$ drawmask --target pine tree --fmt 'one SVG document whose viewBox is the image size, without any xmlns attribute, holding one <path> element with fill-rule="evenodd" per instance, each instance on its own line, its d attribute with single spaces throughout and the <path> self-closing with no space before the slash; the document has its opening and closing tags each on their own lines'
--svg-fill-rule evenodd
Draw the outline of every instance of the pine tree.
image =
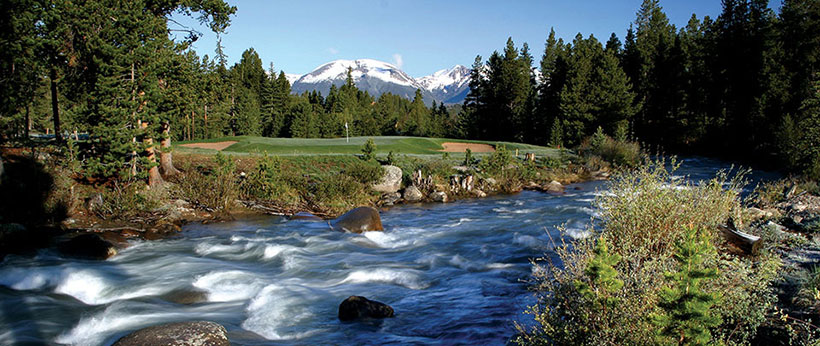
<svg viewBox="0 0 820 346">
<path fill-rule="evenodd" d="M 614 253 L 610 254 L 605 237 L 600 237 L 593 251 L 593 256 L 588 262 L 584 272 L 588 281 L 576 280 L 574 284 L 579 293 L 594 305 L 598 309 L 607 309 L 617 304 L 618 300 L 615 293 L 621 289 L 624 284 L 623 280 L 618 279 L 618 273 L 615 267 L 621 259 L 620 255 Z"/>
<path fill-rule="evenodd" d="M 659 328 L 659 341 L 666 344 L 670 341 L 675 344 L 684 345 L 705 345 L 711 342 L 711 335 L 709 328 L 720 325 L 721 319 L 710 310 L 715 303 L 717 298 L 715 294 L 704 292 L 702 287 L 703 281 L 717 277 L 717 270 L 713 268 L 706 268 L 704 263 L 707 257 L 714 252 L 714 247 L 705 232 L 690 226 L 676 245 L 677 251 L 675 258 L 678 264 L 678 270 L 674 272 L 668 272 L 665 276 L 673 285 L 662 290 L 660 306 L 662 312 L 653 316 L 653 321 Z"/>
</svg>

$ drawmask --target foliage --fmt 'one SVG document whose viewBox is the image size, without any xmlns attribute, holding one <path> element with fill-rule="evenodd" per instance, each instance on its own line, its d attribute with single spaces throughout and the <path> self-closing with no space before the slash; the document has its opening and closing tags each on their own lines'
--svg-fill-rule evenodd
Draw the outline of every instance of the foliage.
<svg viewBox="0 0 820 346">
<path fill-rule="evenodd" d="M 724 173 L 712 180 L 694 184 L 673 178 L 675 163 L 656 161 L 634 171 L 620 172 L 613 177 L 610 193 L 597 197 L 595 203 L 601 214 L 598 230 L 590 229 L 590 233 L 598 233 L 609 244 L 618 244 L 607 250 L 622 257 L 613 267 L 624 284 L 614 295 L 618 302 L 606 309 L 594 308 L 576 283 L 588 280 L 587 270 L 595 257 L 595 242 L 590 239 L 582 239 L 556 247 L 556 257 L 547 257 L 547 264 L 536 263 L 533 272 L 539 301 L 527 311 L 535 317 L 537 325 L 532 328 L 519 327 L 521 334 L 516 340 L 523 344 L 658 344 L 656 319 L 649 316 L 668 316 L 675 308 L 669 302 L 682 302 L 681 296 L 669 293 L 698 273 L 682 271 L 675 254 L 682 253 L 680 245 L 692 240 L 692 228 L 698 228 L 697 246 L 721 247 L 722 243 L 715 226 L 733 215 L 737 219 L 741 204 L 739 196 L 739 178 L 728 180 Z M 720 292 L 721 296 L 709 310 L 715 321 L 723 321 L 711 329 L 710 343 L 747 344 L 755 337 L 758 327 L 766 321 L 767 313 L 776 299 L 771 286 L 780 265 L 774 253 L 764 252 L 753 258 L 702 250 L 697 261 L 705 268 L 717 269 L 717 275 L 713 279 L 700 281 L 698 288 L 709 294 Z M 670 287 L 663 279 L 665 273 L 679 273 Z M 710 245 L 702 244 L 706 238 Z"/>
<path fill-rule="evenodd" d="M 217 213 L 226 213 L 232 210 L 236 199 L 240 194 L 239 184 L 235 173 L 236 165 L 231 157 L 217 153 L 212 166 L 183 167 L 185 173 L 176 186 L 176 196 L 190 202 L 195 206 Z"/>
<path fill-rule="evenodd" d="M 388 156 L 387 154 L 385 164 L 388 165 L 394 165 L 395 161 L 395 157 L 393 151 L 389 151 Z"/>
<path fill-rule="evenodd" d="M 623 287 L 624 281 L 617 278 L 618 274 L 614 267 L 621 259 L 621 256 L 617 254 L 610 254 L 605 238 L 600 237 L 593 251 L 593 256 L 588 262 L 584 273 L 588 281 L 576 280 L 574 283 L 579 293 L 586 299 L 593 302 L 596 307 L 600 309 L 610 308 L 618 303 L 618 299 L 613 295 Z"/>
<path fill-rule="evenodd" d="M 376 146 L 373 140 L 369 138 L 365 143 L 361 149 L 362 154 L 362 159 L 366 161 L 371 161 L 375 159 L 375 156 Z"/>
<path fill-rule="evenodd" d="M 497 175 L 506 169 L 514 162 L 511 152 L 503 145 L 496 148 L 496 151 L 491 154 L 491 155 L 480 162 L 479 166 L 480 170 L 492 175 Z"/>
<path fill-rule="evenodd" d="M 585 156 L 596 156 L 602 158 L 604 161 L 609 162 L 618 167 L 636 167 L 641 163 L 643 156 L 639 144 L 635 142 L 616 140 L 604 134 L 600 126 L 594 135 L 582 144 L 580 150 Z"/>
<path fill-rule="evenodd" d="M 702 281 L 715 278 L 718 274 L 716 268 L 705 268 L 704 258 L 714 251 L 714 247 L 709 236 L 706 232 L 693 227 L 688 227 L 685 232 L 684 237 L 678 241 L 675 259 L 678 263 L 677 272 L 666 272 L 665 277 L 673 286 L 664 288 L 660 295 L 661 300 L 659 306 L 662 312 L 653 316 L 653 321 L 659 328 L 660 343 L 668 343 L 690 345 L 705 345 L 711 342 L 711 334 L 709 329 L 718 326 L 721 322 L 720 317 L 710 310 L 717 299 L 716 294 L 703 291 Z"/>
<path fill-rule="evenodd" d="M 122 184 L 115 182 L 111 188 L 105 188 L 101 189 L 102 204 L 95 208 L 94 213 L 99 217 L 103 219 L 126 219 L 152 210 L 160 206 L 160 201 L 162 196 L 147 190 L 147 186 L 141 182 L 133 182 Z"/>
<path fill-rule="evenodd" d="M 374 161 L 358 161 L 346 166 L 343 172 L 361 184 L 369 184 L 378 181 L 383 176 L 383 170 L 381 166 Z"/>
</svg>

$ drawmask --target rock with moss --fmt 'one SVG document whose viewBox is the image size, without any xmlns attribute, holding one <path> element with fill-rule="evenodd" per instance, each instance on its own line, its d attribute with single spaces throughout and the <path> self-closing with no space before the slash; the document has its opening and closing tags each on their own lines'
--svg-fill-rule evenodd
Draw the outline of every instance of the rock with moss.
<svg viewBox="0 0 820 346">
<path fill-rule="evenodd" d="M 382 166 L 383 170 L 383 174 L 380 180 L 371 186 L 374 191 L 382 193 L 395 193 L 400 189 L 402 180 L 402 171 L 399 167 L 390 165 L 385 165 L 387 166 Z"/>
<path fill-rule="evenodd" d="M 194 321 L 190 322 L 179 322 L 153 326 L 138 330 L 118 340 L 113 346 L 157 346 L 161 345 L 166 346 L 229 346 L 230 343 L 227 337 L 227 331 L 223 326 L 213 322 L 205 321 Z"/>
<path fill-rule="evenodd" d="M 414 185 L 408 186 L 410 187 L 405 188 L 403 195 L 404 200 L 408 202 L 416 202 L 421 201 L 424 197 L 423 193 Z"/>
</svg>

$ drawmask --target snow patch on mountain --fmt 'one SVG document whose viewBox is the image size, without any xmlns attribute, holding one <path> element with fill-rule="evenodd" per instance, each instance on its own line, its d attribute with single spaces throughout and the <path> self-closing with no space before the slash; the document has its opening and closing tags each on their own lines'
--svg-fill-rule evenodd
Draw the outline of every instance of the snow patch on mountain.
<svg viewBox="0 0 820 346">
<path fill-rule="evenodd" d="M 449 69 L 440 70 L 431 75 L 418 78 L 418 82 L 426 89 L 431 91 L 450 88 L 459 88 L 469 83 L 470 69 L 461 65 L 456 65 Z"/>
<path fill-rule="evenodd" d="M 299 74 L 295 74 L 285 73 L 285 76 L 289 83 L 292 85 L 299 79 L 303 76 Z"/>
</svg>

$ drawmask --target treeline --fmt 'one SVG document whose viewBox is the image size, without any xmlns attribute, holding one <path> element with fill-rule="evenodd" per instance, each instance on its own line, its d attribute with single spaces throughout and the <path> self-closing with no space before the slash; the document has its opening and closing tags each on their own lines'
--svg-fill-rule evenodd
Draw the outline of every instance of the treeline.
<svg viewBox="0 0 820 346">
<path fill-rule="evenodd" d="M 778 15 L 762 0 L 724 0 L 722 12 L 718 18 L 692 16 L 687 25 L 681 29 L 671 25 L 657 0 L 644 0 L 623 42 L 614 33 L 604 44 L 593 36 L 577 35 L 572 42 L 563 42 L 550 31 L 538 69 L 532 69 L 533 60 L 527 44 L 518 50 L 510 38 L 502 53 L 494 52 L 485 63 L 479 55 L 473 65 L 469 94 L 458 120 L 462 136 L 470 138 L 513 140 L 531 143 L 574 146 L 601 127 L 610 136 L 658 145 L 670 152 L 697 152 L 763 163 L 775 163 L 794 171 L 820 178 L 820 9 L 820 2 L 809 0 L 785 0 Z"/>
<path fill-rule="evenodd" d="M 331 89 L 326 97 L 315 92 L 293 96 L 283 72 L 275 74 L 272 63 L 267 73 L 254 49 L 246 49 L 238 63 L 229 67 L 220 40 L 213 58 L 197 55 L 189 46 L 202 34 L 168 19 L 174 13 L 196 17 L 218 35 L 226 29 L 236 9 L 221 0 L 188 0 L 138 1 L 96 0 L 92 1 L 10 0 L 0 3 L 0 132 L 0 142 L 28 140 L 32 132 L 53 135 L 59 144 L 71 144 L 69 152 L 82 162 L 84 175 L 94 178 L 129 177 L 148 177 L 150 181 L 160 181 L 160 173 L 175 172 L 170 156 L 170 141 L 204 139 L 233 135 L 260 135 L 274 137 L 328 137 L 370 135 L 445 136 L 453 126 L 450 115 L 443 105 L 425 106 L 419 92 L 412 101 L 388 93 L 376 98 L 355 87 L 349 74 L 346 84 Z"/>
<path fill-rule="evenodd" d="M 599 128 L 612 137 L 659 145 L 668 152 L 692 151 L 760 162 L 776 163 L 791 170 L 820 177 L 820 2 L 809 0 L 786 0 L 777 14 L 762 0 L 724 0 L 722 14 L 715 19 L 693 17 L 683 29 L 672 26 L 656 0 L 645 0 L 622 42 L 614 33 L 606 42 L 579 34 L 569 43 L 550 34 L 537 64 L 526 43 L 519 49 L 510 38 L 502 52 L 493 52 L 485 62 L 479 55 L 473 65 L 469 94 L 462 107 L 424 106 L 419 92 L 412 101 L 387 93 L 377 98 L 356 88 L 350 75 L 346 82 L 324 95 L 315 92 L 293 95 L 284 73 L 265 68 L 254 49 L 246 50 L 237 64 L 230 66 L 219 42 L 214 57 L 200 57 L 188 47 L 201 34 L 168 19 L 173 12 L 199 16 L 212 31 L 223 32 L 235 10 L 222 0 L 96 1 L 10 0 L 0 3 L 0 141 L 29 138 L 29 130 L 54 133 L 60 143 L 73 130 L 90 135 L 81 157 L 89 175 L 112 176 L 135 171 L 146 172 L 156 166 L 152 155 L 158 142 L 215 138 L 228 135 L 259 135 L 275 137 L 329 137 L 371 135 L 405 135 L 505 140 L 574 147 Z"/>
</svg>

